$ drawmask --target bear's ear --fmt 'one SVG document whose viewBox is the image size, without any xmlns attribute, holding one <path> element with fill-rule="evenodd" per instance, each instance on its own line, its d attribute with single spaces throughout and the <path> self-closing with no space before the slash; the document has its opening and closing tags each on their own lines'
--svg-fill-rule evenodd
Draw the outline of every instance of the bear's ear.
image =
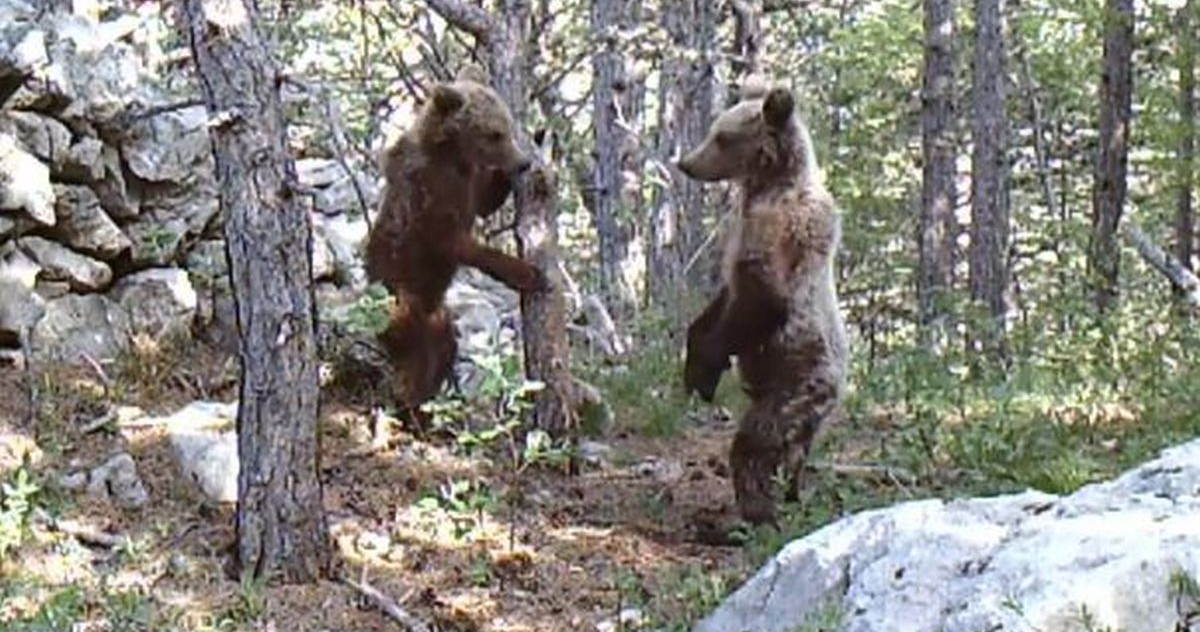
<svg viewBox="0 0 1200 632">
<path fill-rule="evenodd" d="M 470 62 L 463 66 L 458 75 L 458 79 L 473 82 L 482 85 L 489 85 L 489 80 L 488 75 L 484 69 L 476 63 Z"/>
<path fill-rule="evenodd" d="M 794 109 L 794 100 L 790 92 L 784 88 L 775 88 L 768 93 L 763 106 L 764 119 L 769 126 L 776 128 L 784 128 L 792 117 Z"/>
<path fill-rule="evenodd" d="M 760 74 L 754 73 L 745 77 L 740 88 L 740 96 L 741 100 L 749 100 L 762 98 L 768 93 L 768 85 L 766 79 Z"/>
<path fill-rule="evenodd" d="M 442 114 L 452 114 L 462 108 L 465 104 L 465 97 L 460 91 L 449 85 L 445 84 L 439 84 L 434 89 L 432 97 L 433 103 L 436 111 Z"/>
</svg>

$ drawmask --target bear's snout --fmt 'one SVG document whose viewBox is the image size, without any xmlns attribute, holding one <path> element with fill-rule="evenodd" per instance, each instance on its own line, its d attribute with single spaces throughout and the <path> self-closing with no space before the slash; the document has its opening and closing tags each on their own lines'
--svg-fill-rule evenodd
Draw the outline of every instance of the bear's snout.
<svg viewBox="0 0 1200 632">
<path fill-rule="evenodd" d="M 523 173 L 527 171 L 532 167 L 532 161 L 527 157 L 521 157 L 518 161 L 514 169 L 514 174 L 519 174 Z"/>
</svg>

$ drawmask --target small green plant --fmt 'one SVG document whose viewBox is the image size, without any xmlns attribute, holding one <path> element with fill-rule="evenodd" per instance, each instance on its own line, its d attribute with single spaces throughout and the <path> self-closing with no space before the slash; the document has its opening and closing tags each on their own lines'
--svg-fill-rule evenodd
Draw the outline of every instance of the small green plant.
<svg viewBox="0 0 1200 632">
<path fill-rule="evenodd" d="M 256 579 L 247 574 L 240 579 L 238 590 L 234 602 L 221 612 L 218 618 L 221 623 L 229 622 L 236 625 L 247 624 L 252 624 L 260 620 L 266 612 L 266 605 L 265 582 L 261 579 Z"/>
<path fill-rule="evenodd" d="M 70 586 L 51 595 L 32 616 L 7 623 L 4 629 L 13 632 L 72 632 L 86 614 L 86 599 L 82 589 L 77 586 Z"/>
<path fill-rule="evenodd" d="M 343 314 L 340 319 L 349 332 L 361 335 L 369 335 L 383 330 L 387 325 L 389 314 L 389 308 L 392 299 L 386 289 L 381 284 L 371 283 L 363 292 L 356 302 L 350 306 Z"/>
<path fill-rule="evenodd" d="M 37 505 L 41 487 L 31 476 L 26 462 L 11 473 L 7 480 L 0 484 L 0 557 L 4 557 L 22 543 L 25 534 L 29 516 Z"/>
<path fill-rule="evenodd" d="M 105 594 L 104 609 L 109 628 L 113 632 L 143 632 L 151 630 L 154 617 L 154 605 L 149 596 L 139 590 L 134 589 Z"/>
<path fill-rule="evenodd" d="M 823 603 L 806 617 L 804 622 L 793 632 L 835 632 L 841 628 L 845 615 L 845 608 L 838 600 L 830 599 Z"/>
</svg>

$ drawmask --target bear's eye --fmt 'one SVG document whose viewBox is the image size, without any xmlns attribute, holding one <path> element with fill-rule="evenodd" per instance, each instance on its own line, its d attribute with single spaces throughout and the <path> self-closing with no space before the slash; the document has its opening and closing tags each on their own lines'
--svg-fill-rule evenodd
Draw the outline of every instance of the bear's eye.
<svg viewBox="0 0 1200 632">
<path fill-rule="evenodd" d="M 717 144 L 721 145 L 725 145 L 730 144 L 735 140 L 732 134 L 728 132 L 722 131 L 715 134 L 715 140 Z"/>
<path fill-rule="evenodd" d="M 502 141 L 504 137 L 503 133 L 498 131 L 493 131 L 488 134 L 488 140 L 494 143 L 498 143 Z"/>
</svg>

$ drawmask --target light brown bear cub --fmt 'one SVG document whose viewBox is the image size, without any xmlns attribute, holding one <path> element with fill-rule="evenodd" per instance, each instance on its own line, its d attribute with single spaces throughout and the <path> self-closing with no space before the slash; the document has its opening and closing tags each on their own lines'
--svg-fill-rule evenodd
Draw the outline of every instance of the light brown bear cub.
<svg viewBox="0 0 1200 632">
<path fill-rule="evenodd" d="M 378 336 L 396 369 L 395 394 L 409 414 L 437 393 L 450 374 L 457 350 L 451 315 L 442 300 L 460 264 L 472 266 L 524 293 L 545 288 L 545 277 L 531 264 L 476 242 L 472 232 L 476 217 L 492 214 L 508 197 L 513 177 L 530 166 L 530 159 L 515 145 L 513 117 L 499 96 L 479 79 L 463 76 L 457 82 L 438 84 L 413 126 L 385 151 L 382 160 L 385 188 L 379 216 L 366 244 L 366 270 L 369 279 L 383 284 L 396 299 L 388 327 Z"/>
<path fill-rule="evenodd" d="M 725 253 L 722 289 L 688 330 L 685 386 L 709 402 L 733 355 L 751 402 L 732 443 L 730 459 L 737 505 L 744 520 L 755 523 L 774 522 L 776 509 L 771 483 L 780 464 L 789 480 L 788 497 L 796 496 L 804 463 L 819 427 L 840 409 L 846 369 L 847 343 L 835 286 L 833 263 L 840 239 L 840 218 L 832 198 L 822 184 L 808 129 L 796 115 L 793 97 L 786 89 L 749 86 L 740 102 L 718 116 L 702 144 L 679 161 L 681 172 L 701 181 L 732 180 L 739 185 L 738 219 Z"/>
</svg>

